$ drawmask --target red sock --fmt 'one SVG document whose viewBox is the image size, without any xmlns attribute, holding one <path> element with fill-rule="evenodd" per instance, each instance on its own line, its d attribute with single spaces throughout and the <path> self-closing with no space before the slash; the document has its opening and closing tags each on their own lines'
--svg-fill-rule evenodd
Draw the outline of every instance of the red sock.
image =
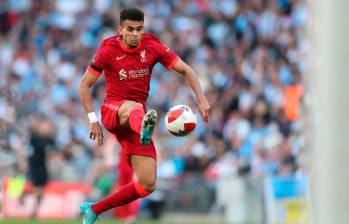
<svg viewBox="0 0 349 224">
<path fill-rule="evenodd" d="M 130 128 L 134 131 L 139 134 L 141 133 L 142 123 L 143 118 L 145 114 L 144 109 L 142 107 L 138 107 L 131 111 L 131 112 L 129 116 L 129 120 Z"/>
<path fill-rule="evenodd" d="M 94 212 L 98 215 L 105 211 L 109 210 L 109 209 L 127 204 L 139 198 L 145 197 L 151 193 L 144 189 L 142 185 L 141 186 L 138 182 L 135 182 L 125 185 L 116 192 L 92 205 L 92 208 Z"/>
</svg>

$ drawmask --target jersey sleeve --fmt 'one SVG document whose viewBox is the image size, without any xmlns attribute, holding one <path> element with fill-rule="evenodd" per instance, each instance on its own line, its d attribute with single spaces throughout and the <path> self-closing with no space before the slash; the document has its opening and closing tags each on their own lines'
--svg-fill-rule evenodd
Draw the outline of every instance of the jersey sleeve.
<svg viewBox="0 0 349 224">
<path fill-rule="evenodd" d="M 159 60 L 161 64 L 162 64 L 169 69 L 172 69 L 175 64 L 180 58 L 177 54 L 176 54 L 168 47 L 159 40 L 156 37 L 156 44 L 157 51 L 159 55 Z"/>
<path fill-rule="evenodd" d="M 100 48 L 96 50 L 96 52 L 90 64 L 87 69 L 89 71 L 95 75 L 98 76 L 100 76 L 104 69 L 106 69 L 108 65 L 108 58 L 107 51 L 105 46 L 105 42 L 104 40 L 101 44 Z"/>
</svg>

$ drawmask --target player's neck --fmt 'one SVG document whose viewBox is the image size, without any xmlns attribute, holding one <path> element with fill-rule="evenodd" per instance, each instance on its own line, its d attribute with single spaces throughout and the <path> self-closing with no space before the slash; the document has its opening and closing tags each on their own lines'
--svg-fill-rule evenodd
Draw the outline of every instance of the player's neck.
<svg viewBox="0 0 349 224">
<path fill-rule="evenodd" d="M 139 44 L 135 47 L 133 47 L 127 44 L 124 38 L 121 42 L 122 45 L 126 48 L 130 49 L 134 49 L 138 47 L 139 45 Z"/>
</svg>

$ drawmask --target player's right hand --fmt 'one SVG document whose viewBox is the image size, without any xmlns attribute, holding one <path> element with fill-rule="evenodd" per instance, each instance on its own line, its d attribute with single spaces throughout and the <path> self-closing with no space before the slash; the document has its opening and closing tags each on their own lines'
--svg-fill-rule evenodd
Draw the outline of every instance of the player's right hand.
<svg viewBox="0 0 349 224">
<path fill-rule="evenodd" d="M 90 139 L 95 140 L 97 140 L 97 146 L 99 147 L 103 145 L 103 138 L 104 138 L 101 126 L 100 126 L 99 122 L 93 122 L 95 123 L 90 123 Z"/>
</svg>

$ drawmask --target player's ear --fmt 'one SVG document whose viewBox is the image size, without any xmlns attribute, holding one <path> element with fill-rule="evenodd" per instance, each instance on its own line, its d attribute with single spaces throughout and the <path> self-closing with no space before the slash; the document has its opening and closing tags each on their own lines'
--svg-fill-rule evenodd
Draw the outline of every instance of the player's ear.
<svg viewBox="0 0 349 224">
<path fill-rule="evenodd" d="M 117 28 L 117 32 L 122 35 L 122 26 L 119 25 Z"/>
</svg>

